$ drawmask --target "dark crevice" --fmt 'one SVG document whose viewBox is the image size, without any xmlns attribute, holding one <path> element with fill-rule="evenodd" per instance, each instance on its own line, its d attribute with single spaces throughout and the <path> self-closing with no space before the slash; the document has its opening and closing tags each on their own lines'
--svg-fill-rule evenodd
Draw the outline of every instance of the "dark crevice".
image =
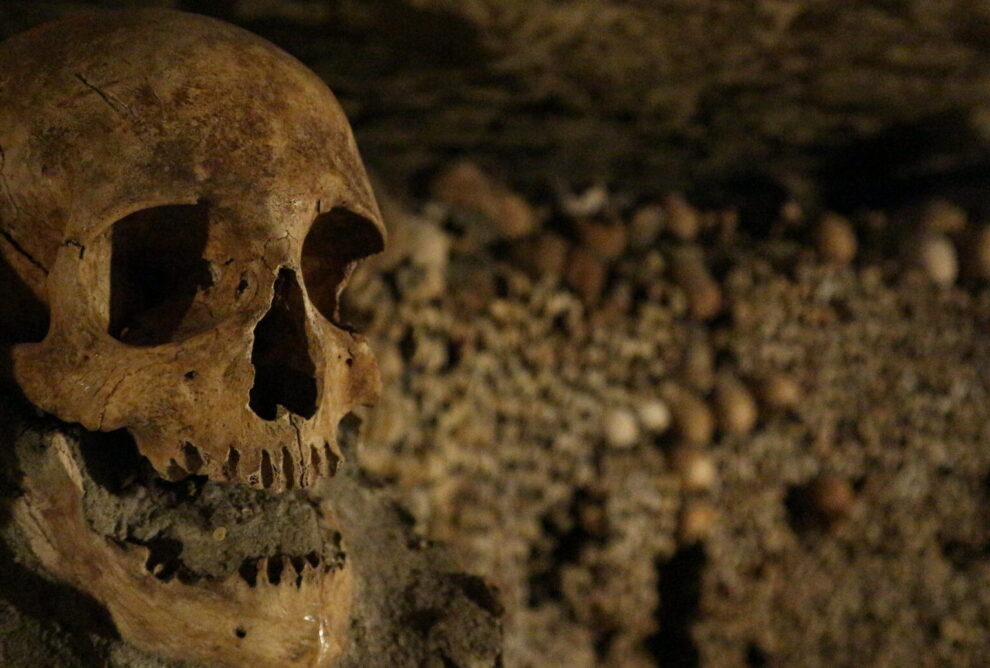
<svg viewBox="0 0 990 668">
<path fill-rule="evenodd" d="M 494 587 L 487 582 L 481 577 L 468 574 L 455 573 L 450 576 L 452 581 L 457 585 L 469 600 L 494 617 L 500 617 L 504 614 L 505 610 Z"/>
<path fill-rule="evenodd" d="M 306 565 L 306 561 L 304 557 L 296 555 L 288 557 L 293 569 L 299 574 L 302 574 Z"/>
<path fill-rule="evenodd" d="M 0 235 L 13 249 L 16 252 L 31 264 L 48 276 L 49 272 L 48 269 L 28 252 L 9 232 L 0 228 Z"/>
<path fill-rule="evenodd" d="M 961 109 L 953 109 L 890 125 L 870 137 L 859 139 L 826 153 L 818 179 L 825 185 L 826 205 L 841 211 L 853 211 L 863 208 L 890 208 L 923 201 L 931 196 L 950 197 L 982 218 L 990 212 L 990 199 L 986 195 L 985 183 L 990 170 L 986 149 L 986 140 L 968 112 Z"/>
<path fill-rule="evenodd" d="M 990 560 L 990 543 L 976 543 L 957 540 L 940 538 L 939 543 L 940 552 L 946 561 L 951 564 L 954 569 L 962 571 L 982 564 Z"/>
<path fill-rule="evenodd" d="M 180 558 L 183 548 L 182 543 L 175 539 L 161 537 L 157 537 L 151 540 L 144 542 L 133 541 L 136 543 L 145 545 L 149 550 L 149 554 L 145 568 L 159 579 L 166 582 L 171 580 L 177 573 L 182 566 Z"/>
<path fill-rule="evenodd" d="M 258 567 L 258 559 L 246 559 L 241 565 L 238 571 L 240 576 L 250 587 L 254 587 L 257 585 Z"/>
<path fill-rule="evenodd" d="M 701 663 L 698 648 L 692 636 L 692 626 L 699 614 L 702 572 L 707 559 L 703 546 L 699 543 L 679 549 L 668 561 L 657 565 L 659 603 L 656 615 L 658 631 L 647 639 L 647 647 L 662 667 L 695 668 Z"/>
<path fill-rule="evenodd" d="M 784 500 L 789 525 L 794 532 L 800 534 L 805 534 L 816 529 L 822 528 L 822 522 L 815 510 L 814 504 L 808 491 L 807 485 L 792 485 L 787 488 Z"/>
<path fill-rule="evenodd" d="M 85 258 L 86 246 L 77 240 L 69 238 L 64 241 L 62 245 L 64 247 L 71 247 L 76 249 L 78 258 L 81 260 Z"/>
<path fill-rule="evenodd" d="M 306 328 L 306 315 L 302 292 L 294 272 L 283 268 L 279 273 L 275 283 L 273 300 L 270 309 L 255 328 L 252 360 L 255 370 L 255 381 L 250 393 L 250 407 L 262 419 L 272 421 L 278 416 L 278 406 L 307 419 L 313 417 L 317 409 L 318 390 L 315 375 L 315 365 L 308 352 L 309 344 Z"/>
<path fill-rule="evenodd" d="M 827 508 L 828 499 L 823 499 L 820 484 L 823 478 L 816 478 L 804 483 L 788 486 L 784 499 L 785 508 L 790 527 L 797 534 L 807 539 L 813 539 L 830 528 L 835 522 L 841 518 L 841 512 Z"/>
<path fill-rule="evenodd" d="M 131 434 L 125 428 L 111 432 L 83 432 L 79 444 L 80 453 L 87 472 L 93 481 L 111 493 L 118 494 L 139 480 L 153 477 L 154 473 L 149 462 L 141 455 Z"/>
<path fill-rule="evenodd" d="M 237 475 L 238 466 L 240 458 L 240 454 L 238 450 L 232 447 L 228 448 L 228 455 L 224 467 L 224 472 L 228 479 L 235 479 Z"/>
<path fill-rule="evenodd" d="M 430 631 L 443 619 L 443 615 L 440 610 L 433 608 L 424 608 L 426 609 L 415 610 L 408 615 L 406 620 L 410 627 L 415 630 L 424 637 L 429 635 Z"/>
<path fill-rule="evenodd" d="M 0 347 L 18 343 L 43 341 L 49 327 L 49 312 L 47 307 L 34 293 L 0 251 L 0 285 L 4 285 L 4 295 L 0 302 Z M 14 251 L 31 260 L 8 234 L 0 229 L 0 238 L 9 242 Z"/>
<path fill-rule="evenodd" d="M 185 478 L 190 474 L 186 470 L 173 459 L 172 458 L 165 472 L 167 481 L 178 481 Z"/>
<path fill-rule="evenodd" d="M 267 566 L 267 576 L 268 580 L 271 584 L 276 585 L 280 583 L 284 567 L 283 559 L 279 556 L 274 556 L 269 559 Z"/>
<path fill-rule="evenodd" d="M 127 106 L 113 96 L 102 90 L 97 86 L 88 81 L 83 75 L 76 73 L 75 76 L 77 80 L 100 97 L 115 113 L 122 113 L 118 106 L 123 107 L 125 110 L 130 111 Z"/>
<path fill-rule="evenodd" d="M 274 482 L 275 474 L 269 453 L 263 450 L 261 460 L 261 476 L 262 486 L 267 489 L 271 487 Z"/>
<path fill-rule="evenodd" d="M 185 461 L 185 469 L 194 475 L 199 472 L 204 464 L 205 463 L 197 448 L 193 444 L 186 442 L 183 447 L 183 454 Z"/>
<path fill-rule="evenodd" d="M 753 642 L 747 646 L 746 661 L 746 665 L 752 668 L 763 668 L 769 665 L 770 662 L 767 654 L 759 645 Z"/>
<path fill-rule="evenodd" d="M 604 662 L 608 655 L 618 633 L 615 628 L 607 628 L 598 633 L 594 641 L 593 646 L 595 654 L 599 661 Z"/>
<path fill-rule="evenodd" d="M 561 576 L 566 566 L 578 562 L 585 547 L 601 538 L 584 518 L 588 517 L 594 509 L 601 509 L 602 499 L 584 489 L 577 489 L 569 504 L 551 511 L 542 519 L 543 535 L 548 538 L 544 544 L 546 549 L 535 549 L 530 557 L 529 597 L 531 607 L 550 601 L 563 600 Z"/>
<path fill-rule="evenodd" d="M 398 349 L 404 361 L 411 361 L 415 354 L 417 347 L 415 333 L 411 326 L 406 328 L 406 330 L 398 343 Z"/>
</svg>

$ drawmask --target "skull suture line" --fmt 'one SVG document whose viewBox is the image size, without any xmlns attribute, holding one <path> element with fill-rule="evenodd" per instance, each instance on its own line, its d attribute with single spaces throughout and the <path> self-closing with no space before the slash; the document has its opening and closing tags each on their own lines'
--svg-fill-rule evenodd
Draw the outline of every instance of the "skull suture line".
<svg viewBox="0 0 990 668">
<path fill-rule="evenodd" d="M 275 490 L 309 485 L 334 471 L 337 460 L 336 425 L 355 404 L 374 403 L 379 387 L 377 369 L 365 341 L 336 324 L 338 298 L 354 262 L 383 248 L 384 229 L 347 121 L 330 91 L 312 72 L 270 44 L 239 29 L 202 17 L 157 11 L 88 14 L 8 40 L 0 50 L 0 244 L 23 279 L 49 306 L 52 321 L 45 340 L 14 349 L 14 376 L 30 401 L 45 411 L 94 431 L 129 430 L 141 452 L 163 476 L 174 479 L 193 473 Z"/>
</svg>

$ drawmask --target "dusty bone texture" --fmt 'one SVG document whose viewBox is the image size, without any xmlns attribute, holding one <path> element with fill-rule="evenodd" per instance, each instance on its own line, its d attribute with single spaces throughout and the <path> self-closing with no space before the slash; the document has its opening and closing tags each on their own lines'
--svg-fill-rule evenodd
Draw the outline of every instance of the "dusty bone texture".
<svg viewBox="0 0 990 668">
<path fill-rule="evenodd" d="M 376 483 L 363 477 L 353 466 L 344 466 L 338 475 L 305 493 L 327 515 L 333 510 L 332 523 L 346 538 L 346 556 L 354 593 L 348 619 L 348 638 L 335 667 L 428 665 L 501 666 L 501 607 L 493 590 L 480 578 L 465 573 L 451 552 L 412 533 L 408 517 Z M 98 602 L 67 586 L 47 581 L 66 565 L 58 562 L 51 571 L 38 561 L 13 510 L 31 502 L 24 494 L 42 484 L 42 474 L 66 470 L 51 443 L 64 442 L 73 454 L 93 436 L 73 427 L 34 416 L 27 406 L 0 391 L 0 632 L 0 664 L 14 668 L 32 668 L 39 665 L 80 666 L 112 666 L 116 668 L 202 668 L 219 665 L 252 665 L 235 652 L 207 659 L 178 659 L 160 649 L 140 651 Z M 166 585 L 151 575 L 137 558 L 125 584 L 200 591 L 191 600 L 218 589 L 244 589 L 235 576 L 215 582 L 184 584 L 179 574 Z M 92 506 L 102 502 L 86 498 L 81 508 L 92 531 L 82 537 L 84 548 L 96 544 L 121 552 L 119 535 L 107 535 L 93 521 L 101 516 Z M 97 472 L 95 456 L 73 459 L 88 495 L 106 495 L 107 476 Z M 292 584 L 278 595 L 267 590 L 285 588 L 258 584 L 254 599 L 245 596 L 238 621 L 255 619 L 253 608 L 280 597 L 291 598 Z M 288 617 L 271 620 L 276 629 L 300 638 L 307 626 Z M 228 490 L 231 510 L 243 507 L 243 486 L 219 484 L 216 491 Z M 348 460 L 354 459 L 354 431 L 344 422 L 342 445 Z M 231 528 L 224 540 L 217 540 L 217 552 L 223 552 L 236 529 Z M 183 555 L 197 546 L 182 535 Z M 216 636 L 223 642 L 237 639 L 233 634 Z M 278 497 L 300 500 L 299 491 Z M 260 554 L 265 550 L 263 537 L 254 548 Z M 108 518 L 116 504 L 103 503 Z M 79 483 L 70 480 L 70 501 Z M 253 663 L 267 666 L 263 657 Z M 154 606 L 168 608 L 159 599 Z"/>
<path fill-rule="evenodd" d="M 26 395 L 37 407 L 94 431 L 130 430 L 143 453 L 162 475 L 176 480 L 190 472 L 276 490 L 304 486 L 333 473 L 340 455 L 334 434 L 339 420 L 355 405 L 374 402 L 380 389 L 377 368 L 365 340 L 336 324 L 338 297 L 355 262 L 384 246 L 385 232 L 348 124 L 330 89 L 300 63 L 261 38 L 215 20 L 179 12 L 144 10 L 84 13 L 31 30 L 0 45 L 0 250 L 22 282 L 51 311 L 47 337 L 15 348 L 13 373 Z"/>
</svg>

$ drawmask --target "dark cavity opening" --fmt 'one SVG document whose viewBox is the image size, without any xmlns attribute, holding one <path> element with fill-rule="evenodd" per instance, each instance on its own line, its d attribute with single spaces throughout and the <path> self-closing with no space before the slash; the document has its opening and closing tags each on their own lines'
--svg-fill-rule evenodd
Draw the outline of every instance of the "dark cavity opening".
<svg viewBox="0 0 990 668">
<path fill-rule="evenodd" d="M 360 259 L 382 251 L 384 246 L 382 235 L 371 221 L 344 208 L 338 207 L 316 217 L 303 244 L 302 271 L 310 299 L 325 318 L 332 321 L 338 321 L 338 296 L 355 264 Z"/>
<path fill-rule="evenodd" d="M 180 559 L 183 548 L 182 543 L 175 539 L 158 536 L 146 542 L 145 546 L 149 549 L 149 555 L 145 565 L 146 569 L 159 579 L 166 582 L 170 581 L 180 570 L 182 564 Z"/>
<path fill-rule="evenodd" d="M 702 572 L 707 559 L 703 546 L 698 543 L 680 549 L 665 563 L 658 564 L 658 583 L 659 605 L 655 615 L 659 630 L 647 640 L 648 647 L 660 666 L 695 668 L 700 664 L 699 650 L 692 636 L 692 627 L 699 613 L 701 590 Z"/>
<path fill-rule="evenodd" d="M 236 476 L 240 458 L 240 454 L 238 450 L 229 446 L 227 459 L 224 466 L 224 472 L 228 479 L 234 479 Z"/>
<path fill-rule="evenodd" d="M 282 406 L 290 412 L 308 419 L 316 413 L 318 393 L 314 363 L 308 353 L 308 341 L 305 329 L 305 312 L 302 292 L 294 272 L 283 268 L 276 279 L 272 304 L 269 311 L 256 327 L 252 358 L 255 371 L 255 381 L 250 393 L 249 405 L 258 416 L 265 420 L 276 420 L 278 406 Z"/>
<path fill-rule="evenodd" d="M 243 561 L 238 571 L 239 574 L 246 583 L 251 587 L 255 587 L 257 584 L 257 579 L 259 570 L 258 565 L 258 559 L 248 559 Z"/>
<path fill-rule="evenodd" d="M 269 453 L 266 451 L 262 451 L 261 470 L 261 474 L 262 484 L 265 489 L 270 488 L 274 482 L 275 478 L 275 473 Z"/>
<path fill-rule="evenodd" d="M 269 559 L 267 567 L 267 578 L 271 584 L 276 585 L 280 583 L 284 567 L 283 561 L 281 557 L 276 555 Z"/>
<path fill-rule="evenodd" d="M 120 494 L 136 483 L 155 475 L 149 462 L 141 455 L 131 434 L 125 428 L 108 433 L 100 432 L 83 432 L 80 439 L 79 448 L 82 459 L 87 472 L 94 482 L 113 494 Z"/>
<path fill-rule="evenodd" d="M 183 454 L 185 461 L 185 469 L 193 474 L 197 474 L 205 463 L 198 449 L 193 444 L 186 442 L 183 447 Z"/>
<path fill-rule="evenodd" d="M 547 539 L 546 543 L 533 549 L 529 558 L 529 593 L 530 605 L 535 607 L 543 604 L 562 600 L 564 595 L 563 574 L 568 566 L 579 562 L 583 553 L 592 546 L 600 542 L 601 537 L 593 534 L 582 520 L 587 511 L 596 508 L 600 509 L 605 500 L 584 488 L 578 488 L 568 503 L 552 508 L 542 519 L 543 534 Z M 606 628 L 598 628 L 599 633 L 607 632 Z"/>
<path fill-rule="evenodd" d="M 747 647 L 746 658 L 746 665 L 755 668 L 763 668 L 769 665 L 770 661 L 767 654 L 759 645 L 752 641 Z"/>
<path fill-rule="evenodd" d="M 807 485 L 790 485 L 787 490 L 784 501 L 788 522 L 793 531 L 800 534 L 808 532 L 818 527 L 820 523 L 816 515 L 813 502 L 810 497 Z"/>
<path fill-rule="evenodd" d="M 212 326 L 205 318 L 192 317 L 191 309 L 198 290 L 211 284 L 209 266 L 203 255 L 207 240 L 209 211 L 206 204 L 172 205 L 145 209 L 132 214 L 114 224 L 110 232 L 112 247 L 110 274 L 110 320 L 108 330 L 111 336 L 125 343 L 138 346 L 153 346 L 182 340 Z"/>
<path fill-rule="evenodd" d="M 299 574 L 303 573 L 306 564 L 305 557 L 301 556 L 290 556 L 289 559 L 293 569 Z"/>
</svg>

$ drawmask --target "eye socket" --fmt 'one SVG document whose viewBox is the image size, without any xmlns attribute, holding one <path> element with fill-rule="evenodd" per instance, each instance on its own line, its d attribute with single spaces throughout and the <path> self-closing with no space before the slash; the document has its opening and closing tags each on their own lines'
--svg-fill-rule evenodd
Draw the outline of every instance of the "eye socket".
<svg viewBox="0 0 990 668">
<path fill-rule="evenodd" d="M 209 265 L 203 256 L 208 234 L 209 209 L 205 203 L 193 205 L 168 205 L 141 210 L 118 221 L 111 229 L 110 305 L 109 334 L 118 340 L 135 346 L 153 346 L 181 340 L 203 329 L 206 323 L 198 322 L 193 308 L 198 289 L 211 285 Z"/>
<path fill-rule="evenodd" d="M 382 235 L 372 221 L 343 207 L 335 207 L 328 212 L 317 216 L 303 244 L 302 273 L 310 299 L 325 318 L 332 321 L 337 320 L 338 296 L 357 260 L 382 251 L 384 246 Z"/>
</svg>

